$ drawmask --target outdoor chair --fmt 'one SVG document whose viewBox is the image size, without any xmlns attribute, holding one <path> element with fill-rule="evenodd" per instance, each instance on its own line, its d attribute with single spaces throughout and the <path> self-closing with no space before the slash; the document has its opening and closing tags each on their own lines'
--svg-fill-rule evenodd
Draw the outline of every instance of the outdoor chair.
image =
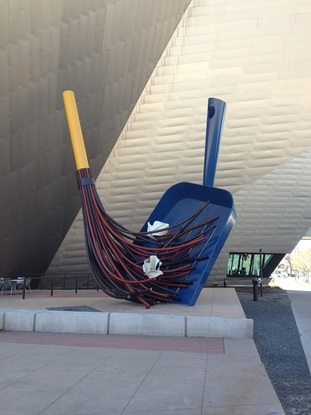
<svg viewBox="0 0 311 415">
<path fill-rule="evenodd" d="M 11 282 L 10 278 L 1 278 L 0 282 L 1 290 L 1 295 L 6 291 L 12 294 L 13 287 Z"/>
<path fill-rule="evenodd" d="M 31 278 L 26 278 L 21 276 L 19 277 L 18 277 L 15 283 L 15 287 L 18 293 L 19 292 L 23 291 L 24 283 L 24 279 L 25 281 L 25 290 L 31 293 L 31 288 L 30 286 Z"/>
<path fill-rule="evenodd" d="M 31 293 L 31 288 L 30 284 L 31 282 L 31 278 L 27 278 L 25 282 L 25 289 L 28 290 L 29 293 Z"/>
</svg>

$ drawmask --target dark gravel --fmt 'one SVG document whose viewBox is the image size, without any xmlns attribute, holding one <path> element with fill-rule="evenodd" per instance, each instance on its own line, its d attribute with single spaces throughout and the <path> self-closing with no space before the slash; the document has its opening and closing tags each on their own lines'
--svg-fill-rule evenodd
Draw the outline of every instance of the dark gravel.
<svg viewBox="0 0 311 415">
<path fill-rule="evenodd" d="M 73 306 L 55 307 L 50 307 L 46 308 L 49 310 L 56 311 L 67 311 L 86 312 L 100 312 L 100 310 L 98 310 L 92 307 L 85 305 L 82 305 L 78 306 Z"/>
<path fill-rule="evenodd" d="M 253 292 L 252 288 L 235 288 L 245 313 L 246 317 L 254 320 L 254 340 L 262 361 L 286 414 L 287 415 L 311 415 L 311 376 L 301 342 L 298 330 L 291 307 L 290 301 L 286 291 L 275 288 L 263 287 L 263 297 L 258 296 L 258 301 L 254 301 Z"/>
</svg>

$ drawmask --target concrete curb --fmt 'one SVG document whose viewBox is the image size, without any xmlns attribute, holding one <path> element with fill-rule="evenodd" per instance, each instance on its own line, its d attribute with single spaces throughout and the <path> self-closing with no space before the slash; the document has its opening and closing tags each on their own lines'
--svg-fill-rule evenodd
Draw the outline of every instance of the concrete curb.
<svg viewBox="0 0 311 415">
<path fill-rule="evenodd" d="M 114 334 L 129 335 L 177 336 L 178 337 L 215 337 L 238 338 L 253 338 L 253 320 L 244 318 L 230 318 L 157 314 L 151 314 L 104 312 L 93 313 L 87 312 L 64 311 L 22 310 L 10 310 L 8 311 L 0 311 L 0 330 L 11 331 L 24 331 L 70 333 Z"/>
</svg>

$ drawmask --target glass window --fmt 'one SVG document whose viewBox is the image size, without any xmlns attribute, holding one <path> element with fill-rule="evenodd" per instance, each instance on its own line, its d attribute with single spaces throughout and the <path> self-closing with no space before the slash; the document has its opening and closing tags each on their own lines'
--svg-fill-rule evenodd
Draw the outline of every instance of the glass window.
<svg viewBox="0 0 311 415">
<path fill-rule="evenodd" d="M 273 254 L 247 253 L 230 253 L 229 255 L 227 269 L 227 277 L 257 277 L 262 276 L 262 271 L 269 262 L 273 256 Z M 261 268 L 260 261 L 262 261 L 262 270 Z"/>
</svg>

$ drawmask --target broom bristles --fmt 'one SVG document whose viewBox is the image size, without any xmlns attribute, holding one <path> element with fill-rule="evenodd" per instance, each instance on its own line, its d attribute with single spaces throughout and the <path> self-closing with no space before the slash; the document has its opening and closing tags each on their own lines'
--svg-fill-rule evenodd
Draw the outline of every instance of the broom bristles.
<svg viewBox="0 0 311 415">
<path fill-rule="evenodd" d="M 155 237 L 152 232 L 133 232 L 116 222 L 106 211 L 97 193 L 89 168 L 77 170 L 76 174 L 82 205 L 86 245 L 89 262 L 94 278 L 100 288 L 110 296 L 144 304 L 147 308 L 159 302 L 168 302 L 179 299 L 178 291 L 187 287 L 191 283 L 191 279 L 187 278 L 194 268 L 196 260 L 205 259 L 200 254 L 216 230 L 215 222 L 218 216 L 208 219 L 201 223 L 196 222 L 198 217 L 202 211 L 208 207 L 208 202 L 190 217 L 174 225 L 169 226 L 167 235 Z M 156 256 L 160 261 L 162 274 L 154 278 L 150 278 L 145 275 L 143 269 L 144 261 L 152 256 Z M 191 256 L 191 250 L 203 244 L 202 249 L 196 257 Z"/>
</svg>

